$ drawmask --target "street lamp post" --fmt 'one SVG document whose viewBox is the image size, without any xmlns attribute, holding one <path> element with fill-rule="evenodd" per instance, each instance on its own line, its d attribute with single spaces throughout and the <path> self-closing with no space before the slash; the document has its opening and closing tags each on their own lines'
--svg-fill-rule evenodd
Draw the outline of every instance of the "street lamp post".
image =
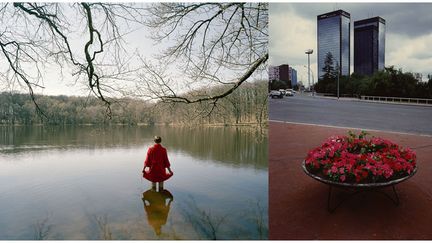
<svg viewBox="0 0 432 243">
<path fill-rule="evenodd" d="M 337 63 L 337 75 L 338 73 L 337 78 L 337 99 L 339 100 L 340 95 L 339 91 L 340 92 L 339 80 L 340 76 L 340 68 L 338 62 Z"/>
<path fill-rule="evenodd" d="M 312 88 L 313 86 L 312 93 L 313 97 L 314 95 L 314 74 L 312 70 L 308 67 L 305 65 L 304 64 L 304 68 L 307 68 L 308 69 L 308 73 L 309 71 L 312 75 Z"/>
<path fill-rule="evenodd" d="M 315 88 L 314 83 L 314 74 L 312 70 L 310 69 L 309 69 L 312 75 L 312 94 L 314 97 L 314 92 Z"/>
<path fill-rule="evenodd" d="M 313 49 L 309 49 L 305 51 L 305 54 L 309 55 L 308 56 L 308 84 L 309 90 L 311 86 L 310 85 L 310 54 L 314 53 L 313 52 Z M 314 95 L 314 93 L 312 90 L 312 95 Z"/>
</svg>

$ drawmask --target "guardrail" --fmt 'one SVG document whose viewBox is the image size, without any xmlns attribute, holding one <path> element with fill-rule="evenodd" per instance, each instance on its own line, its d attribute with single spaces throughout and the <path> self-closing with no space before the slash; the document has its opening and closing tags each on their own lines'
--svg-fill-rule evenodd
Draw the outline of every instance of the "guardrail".
<svg viewBox="0 0 432 243">
<path fill-rule="evenodd" d="M 316 96 L 331 97 L 337 97 L 337 95 L 333 93 L 315 93 Z M 354 95 L 354 96 L 350 94 L 340 94 L 339 97 L 346 98 L 359 98 L 359 97 Z"/>
<path fill-rule="evenodd" d="M 424 104 L 431 104 L 432 106 L 432 99 L 416 98 L 396 97 L 392 97 L 372 96 L 362 96 L 360 97 L 362 100 L 379 101 L 392 102 L 405 103 Z"/>
</svg>

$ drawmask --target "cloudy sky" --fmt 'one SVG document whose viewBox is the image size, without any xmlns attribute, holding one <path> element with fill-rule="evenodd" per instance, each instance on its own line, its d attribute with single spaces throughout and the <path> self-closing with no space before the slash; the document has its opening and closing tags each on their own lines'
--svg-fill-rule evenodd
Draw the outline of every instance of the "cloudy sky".
<svg viewBox="0 0 432 243">
<path fill-rule="evenodd" d="M 307 55 L 303 53 L 307 49 L 313 49 L 315 53 L 311 54 L 311 68 L 314 74 L 318 73 L 316 64 L 317 56 L 317 24 L 316 15 L 341 9 L 351 13 L 351 73 L 353 69 L 353 22 L 362 19 L 379 16 L 386 20 L 386 43 L 385 66 L 393 65 L 406 71 L 423 73 L 424 80 L 428 73 L 432 73 L 432 3 L 271 3 L 269 12 L 270 36 L 269 50 L 270 54 L 270 65 L 279 65 L 285 63 L 294 67 L 298 72 L 298 80 L 307 85 L 307 68 L 303 67 L 307 64 Z"/>
</svg>

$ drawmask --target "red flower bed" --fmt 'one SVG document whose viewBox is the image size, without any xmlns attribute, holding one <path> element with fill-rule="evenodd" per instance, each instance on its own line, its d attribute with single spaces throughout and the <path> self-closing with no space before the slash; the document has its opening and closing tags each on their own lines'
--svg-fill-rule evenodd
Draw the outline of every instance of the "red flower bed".
<svg viewBox="0 0 432 243">
<path fill-rule="evenodd" d="M 407 176 L 411 174 L 416 166 L 416 156 L 415 152 L 408 148 L 404 148 L 388 140 L 375 137 L 367 140 L 365 132 L 361 132 L 358 136 L 350 132 L 348 136 L 336 136 L 328 138 L 321 146 L 314 149 L 309 152 L 305 160 L 306 167 L 310 172 L 332 181 L 352 183 L 365 183 L 384 182 L 389 181 Z"/>
</svg>

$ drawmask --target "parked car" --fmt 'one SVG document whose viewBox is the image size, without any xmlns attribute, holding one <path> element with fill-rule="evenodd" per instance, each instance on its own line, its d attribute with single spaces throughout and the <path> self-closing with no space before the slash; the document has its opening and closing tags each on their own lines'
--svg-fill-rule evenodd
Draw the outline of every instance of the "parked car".
<svg viewBox="0 0 432 243">
<path fill-rule="evenodd" d="M 269 95 L 271 98 L 283 98 L 284 95 L 282 94 L 283 93 L 277 90 L 272 90 Z"/>
<path fill-rule="evenodd" d="M 280 90 L 278 91 L 282 93 L 282 95 L 286 95 L 286 90 L 282 89 L 278 89 Z"/>
<path fill-rule="evenodd" d="M 292 89 L 287 89 L 286 92 L 290 91 L 291 93 L 296 94 L 296 91 Z"/>
<path fill-rule="evenodd" d="M 292 91 L 288 90 L 286 92 L 286 96 L 294 96 L 294 93 Z"/>
</svg>

